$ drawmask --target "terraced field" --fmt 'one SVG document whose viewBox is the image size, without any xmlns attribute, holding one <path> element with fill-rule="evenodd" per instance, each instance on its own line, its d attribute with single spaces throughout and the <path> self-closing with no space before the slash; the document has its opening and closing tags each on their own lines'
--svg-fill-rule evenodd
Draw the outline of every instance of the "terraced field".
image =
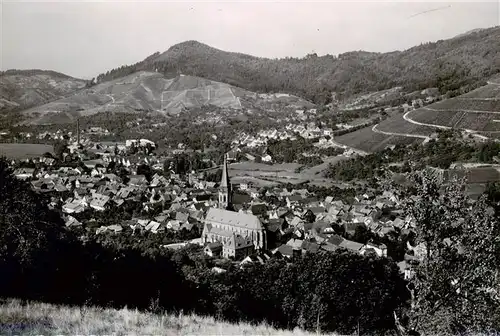
<svg viewBox="0 0 500 336">
<path fill-rule="evenodd" d="M 500 133 L 500 85 L 489 84 L 464 95 L 435 103 L 425 107 L 407 113 L 404 117 L 408 123 L 425 124 L 429 127 L 441 128 L 443 129 L 452 128 L 475 132 L 485 136 L 498 138 L 497 133 Z"/>
<path fill-rule="evenodd" d="M 447 110 L 460 110 L 481 111 L 496 112 L 500 115 L 500 98 L 496 99 L 474 98 L 467 98 L 457 97 L 432 104 L 432 109 Z"/>
<path fill-rule="evenodd" d="M 405 145 L 422 142 L 422 139 L 411 137 L 388 135 L 372 131 L 372 126 L 370 126 L 365 128 L 334 138 L 335 141 L 341 144 L 365 151 L 366 152 L 374 152 L 385 148 L 392 145 Z"/>
<path fill-rule="evenodd" d="M 88 116 L 103 112 L 128 113 L 148 113 L 170 115 L 181 113 L 184 109 L 201 107 L 207 105 L 238 110 L 244 107 L 252 108 L 283 101 L 301 106 L 308 106 L 312 104 L 303 99 L 293 96 L 267 99 L 261 98 L 256 94 L 230 85 L 198 77 L 180 75 L 174 78 L 166 78 L 161 73 L 141 71 L 119 79 L 101 83 L 95 86 L 83 90 L 69 97 L 30 109 L 22 112 L 31 124 L 56 124 L 72 122 L 80 116 Z"/>
</svg>

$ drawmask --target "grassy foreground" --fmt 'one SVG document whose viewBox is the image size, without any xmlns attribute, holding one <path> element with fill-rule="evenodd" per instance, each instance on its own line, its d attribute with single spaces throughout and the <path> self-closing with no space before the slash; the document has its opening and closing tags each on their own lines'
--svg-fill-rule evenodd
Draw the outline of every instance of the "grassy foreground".
<svg viewBox="0 0 500 336">
<path fill-rule="evenodd" d="M 0 303 L 0 335 L 133 335 L 316 335 L 316 333 L 309 333 L 297 329 L 292 331 L 278 330 L 266 325 L 253 325 L 244 323 L 232 324 L 216 320 L 210 317 L 202 317 L 194 315 L 158 315 L 140 312 L 124 308 L 119 310 L 90 307 L 75 307 L 54 305 L 42 303 L 30 303 L 23 305 L 19 300 L 11 300 Z"/>
</svg>

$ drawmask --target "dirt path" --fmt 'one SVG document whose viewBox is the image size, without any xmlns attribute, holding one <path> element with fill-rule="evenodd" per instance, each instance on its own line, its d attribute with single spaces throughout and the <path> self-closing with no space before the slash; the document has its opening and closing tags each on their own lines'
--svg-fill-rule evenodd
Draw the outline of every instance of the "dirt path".
<svg viewBox="0 0 500 336">
<path fill-rule="evenodd" d="M 377 124 L 372 127 L 372 131 L 386 135 L 395 136 L 397 136 L 410 137 L 423 139 L 425 141 L 429 141 L 430 139 L 430 137 L 421 135 L 410 134 L 404 133 L 398 133 L 382 131 L 377 128 L 378 124 Z"/>
</svg>

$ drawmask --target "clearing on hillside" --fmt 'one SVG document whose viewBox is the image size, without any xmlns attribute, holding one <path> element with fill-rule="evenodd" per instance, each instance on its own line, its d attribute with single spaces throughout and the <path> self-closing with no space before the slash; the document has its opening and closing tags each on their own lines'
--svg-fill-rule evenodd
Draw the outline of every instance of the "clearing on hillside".
<svg viewBox="0 0 500 336">
<path fill-rule="evenodd" d="M 237 110 L 244 108 L 265 107 L 268 103 L 265 99 L 254 93 L 227 84 L 193 76 L 178 75 L 174 78 L 167 78 L 161 73 L 140 71 L 119 79 L 101 83 L 90 88 L 84 89 L 68 97 L 26 110 L 22 112 L 28 119 L 28 123 L 37 125 L 46 124 L 58 124 L 74 122 L 78 117 L 92 115 L 103 112 L 124 113 L 134 112 L 167 115 L 176 115 L 189 108 L 197 108 L 208 105 Z M 290 104 L 305 106 L 311 104 L 305 100 L 294 97 L 284 99 Z"/>
<path fill-rule="evenodd" d="M 393 145 L 405 145 L 422 142 L 422 139 L 410 137 L 390 135 L 374 132 L 372 129 L 372 125 L 359 130 L 334 138 L 335 142 L 367 152 L 373 152 L 384 149 Z"/>
</svg>

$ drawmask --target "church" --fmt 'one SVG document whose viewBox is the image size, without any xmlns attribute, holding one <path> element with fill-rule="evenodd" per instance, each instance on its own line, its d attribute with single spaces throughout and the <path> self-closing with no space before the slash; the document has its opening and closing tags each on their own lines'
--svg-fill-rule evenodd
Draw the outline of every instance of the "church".
<svg viewBox="0 0 500 336">
<path fill-rule="evenodd" d="M 252 254 L 256 250 L 266 249 L 266 236 L 264 227 L 258 218 L 251 214 L 243 213 L 232 211 L 232 198 L 233 192 L 228 173 L 227 156 L 225 156 L 223 165 L 221 182 L 219 186 L 218 197 L 218 207 L 209 209 L 206 214 L 202 236 L 202 240 L 203 244 L 218 242 L 223 244 L 224 257 L 240 257 Z"/>
</svg>

